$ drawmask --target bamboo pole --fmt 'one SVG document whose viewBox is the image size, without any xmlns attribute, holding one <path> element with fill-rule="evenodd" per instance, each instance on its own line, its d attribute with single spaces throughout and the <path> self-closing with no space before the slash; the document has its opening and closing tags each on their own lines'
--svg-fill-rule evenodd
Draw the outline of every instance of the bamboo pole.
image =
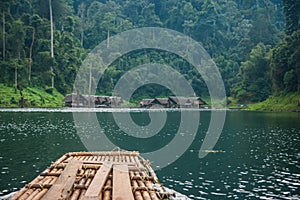
<svg viewBox="0 0 300 200">
<path fill-rule="evenodd" d="M 70 199 L 71 200 L 77 200 L 81 192 L 81 189 L 77 188 L 77 190 L 76 188 L 72 195 Z M 83 178 L 78 182 L 80 183 L 76 186 L 79 186 L 84 185 L 85 187 L 85 183 L 86 179 L 84 178 Z"/>
<path fill-rule="evenodd" d="M 92 181 L 93 180 L 91 175 L 89 174 L 92 174 L 94 178 L 96 172 L 95 171 L 95 170 L 90 169 L 86 169 L 84 173 L 85 180 L 86 180 L 84 184 L 85 188 L 81 189 L 81 191 L 78 199 L 84 199 L 84 196 L 87 190 L 87 189 L 90 185 Z M 93 171 L 90 171 L 91 170 Z"/>
<path fill-rule="evenodd" d="M 64 161 L 68 158 L 68 155 L 66 154 L 64 155 L 55 162 L 54 164 L 58 164 L 63 162 Z"/>
<path fill-rule="evenodd" d="M 130 158 L 130 162 L 134 163 L 135 162 L 133 156 L 131 155 L 128 157 Z"/>
<path fill-rule="evenodd" d="M 74 156 L 68 156 L 65 160 L 66 162 L 70 162 L 68 161 L 75 159 Z"/>
<path fill-rule="evenodd" d="M 39 200 L 47 193 L 48 189 L 44 189 L 36 195 L 32 200 Z"/>
<path fill-rule="evenodd" d="M 138 156 L 140 155 L 139 152 L 135 151 L 132 152 L 128 151 L 122 151 L 118 152 L 116 151 L 106 152 L 102 151 L 104 152 L 99 151 L 101 152 L 71 152 L 67 154 L 70 156 L 99 156 L 116 155 L 121 155 L 119 154 L 123 155 L 134 156 Z"/>
<path fill-rule="evenodd" d="M 38 188 L 37 190 L 36 188 L 32 194 L 28 196 L 29 197 L 25 199 L 27 200 L 31 200 L 37 195 L 41 192 L 42 189 Z"/>
<path fill-rule="evenodd" d="M 82 189 L 80 195 L 78 199 L 80 199 L 84 198 L 84 196 L 87 190 L 86 187 L 87 189 L 90 184 L 92 180 L 92 179 L 89 178 L 89 180 L 88 178 L 85 184 L 85 189 Z"/>
<path fill-rule="evenodd" d="M 108 179 L 106 182 L 103 193 L 103 200 L 110 200 L 111 198 L 111 189 L 112 183 L 111 179 Z"/>
<path fill-rule="evenodd" d="M 56 173 L 52 173 L 48 172 L 49 173 L 41 173 L 40 176 L 60 176 L 61 174 L 62 173 L 54 172 Z"/>
<path fill-rule="evenodd" d="M 153 177 L 145 176 L 139 177 L 141 176 L 132 176 L 131 179 L 134 180 L 143 180 L 152 181 L 155 179 Z"/>
<path fill-rule="evenodd" d="M 98 161 L 99 156 L 92 156 L 92 161 Z"/>
<path fill-rule="evenodd" d="M 20 199 L 20 197 L 29 189 L 25 187 L 27 186 L 24 187 L 15 194 L 10 200 L 15 200 Z M 39 176 L 35 178 L 31 183 L 37 183 L 45 177 L 43 177 Z"/>
<path fill-rule="evenodd" d="M 85 174 L 85 175 L 87 178 L 87 180 L 85 184 L 86 188 L 88 188 L 92 180 L 92 176 L 90 174 L 88 170 L 87 170 Z M 95 175 L 95 171 L 93 170 L 92 172 L 94 173 L 90 173 L 94 176 Z"/>
<path fill-rule="evenodd" d="M 145 163 L 145 165 L 150 174 L 154 179 L 154 181 L 155 183 L 159 183 L 158 179 L 154 171 L 150 165 L 149 163 Z"/>
<path fill-rule="evenodd" d="M 25 200 L 33 200 L 37 194 L 38 195 L 42 190 L 42 188 L 36 188 L 35 191 Z M 51 179 L 49 179 L 45 180 L 42 184 L 44 187 L 44 185 L 48 185 L 51 181 Z"/>
<path fill-rule="evenodd" d="M 86 157 L 87 156 L 78 156 L 78 160 L 84 161 Z"/>
<path fill-rule="evenodd" d="M 19 199 L 19 197 L 23 195 L 27 190 L 28 189 L 24 187 L 16 193 L 10 200 L 15 200 Z"/>
<path fill-rule="evenodd" d="M 46 177 L 47 181 L 43 184 L 40 183 L 32 184 L 32 182 L 30 187 L 42 187 L 42 189 L 37 195 L 32 198 L 32 200 L 38 200 L 42 198 L 48 191 L 51 186 L 55 183 L 59 176 L 49 176 L 51 177 Z M 63 170 L 62 168 L 52 168 L 52 170 L 51 171 L 48 167 L 48 173 L 53 174 L 61 174 Z M 44 171 L 43 173 L 45 173 Z"/>
<path fill-rule="evenodd" d="M 102 156 L 98 156 L 96 158 L 98 159 L 94 160 L 100 162 L 102 158 Z"/>
<path fill-rule="evenodd" d="M 44 188 L 39 194 L 35 196 L 32 200 L 39 200 L 40 199 L 48 192 L 49 188 L 45 188 L 44 186 Z M 59 177 L 52 177 L 54 178 L 50 179 L 49 185 L 53 185 L 54 183 L 58 178 Z M 63 171 L 61 170 L 55 170 L 58 171 Z"/>
<path fill-rule="evenodd" d="M 135 200 L 143 200 L 143 198 L 141 192 L 137 190 L 133 190 L 134 196 L 135 196 Z M 138 185 L 137 181 L 133 180 L 132 183 L 133 188 L 137 188 L 138 186 Z"/>
<path fill-rule="evenodd" d="M 105 162 L 109 161 L 109 156 L 105 156 L 105 161 L 104 159 Z"/>
<path fill-rule="evenodd" d="M 35 188 L 31 188 L 30 185 L 32 184 L 28 184 L 29 187 L 27 187 L 27 191 L 22 195 L 18 198 L 16 199 L 25 199 L 29 198 L 32 194 L 33 192 L 34 194 Z M 34 184 L 38 183 L 39 184 L 43 185 L 48 179 L 49 178 L 45 178 L 39 181 L 36 181 Z"/>
<path fill-rule="evenodd" d="M 150 181 L 148 180 L 150 179 L 146 180 L 145 184 L 146 186 L 149 190 L 150 195 L 152 200 L 158 200 L 158 198 L 155 191 L 154 192 L 153 183 Z M 144 173 L 143 171 L 142 174 L 145 178 L 146 174 L 145 171 Z"/>
<path fill-rule="evenodd" d="M 105 160 L 105 156 L 100 156 L 100 160 L 98 161 L 102 161 L 101 162 Z"/>
<path fill-rule="evenodd" d="M 144 188 L 142 192 L 142 197 L 143 195 L 144 200 L 151 200 L 151 198 L 147 190 L 148 189 L 143 182 L 142 179 L 139 172 L 135 172 L 135 174 L 138 178 L 139 176 L 140 178 L 141 179 L 137 180 L 139 187 L 140 187 Z"/>
</svg>

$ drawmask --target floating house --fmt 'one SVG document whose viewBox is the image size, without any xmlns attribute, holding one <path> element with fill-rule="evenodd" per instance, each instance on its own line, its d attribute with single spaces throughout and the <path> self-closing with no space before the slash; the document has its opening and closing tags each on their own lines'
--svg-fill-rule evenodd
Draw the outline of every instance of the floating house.
<svg viewBox="0 0 300 200">
<path fill-rule="evenodd" d="M 169 99 L 167 98 L 155 98 L 151 103 L 151 108 L 168 108 L 169 106 Z"/>
<path fill-rule="evenodd" d="M 206 105 L 206 102 L 204 101 L 199 97 L 179 97 L 171 96 L 167 98 L 143 99 L 140 103 L 140 106 L 143 108 L 198 108 L 203 105 Z"/>
<path fill-rule="evenodd" d="M 204 105 L 207 103 L 204 101 L 199 97 L 178 97 L 172 96 L 170 97 L 169 98 L 170 104 L 172 108 L 198 108 L 202 105 Z"/>
<path fill-rule="evenodd" d="M 110 96 L 109 99 L 110 103 L 110 107 L 119 107 L 123 101 L 121 97 L 114 96 Z"/>
<path fill-rule="evenodd" d="M 66 96 L 63 101 L 64 101 L 66 106 L 69 107 L 85 107 L 83 106 L 88 105 L 88 99 L 84 96 L 80 94 L 78 94 L 72 93 L 74 94 L 70 94 L 66 95 Z"/>
<path fill-rule="evenodd" d="M 148 108 L 151 107 L 151 104 L 154 99 L 143 99 L 140 103 L 140 107 L 144 108 Z"/>
<path fill-rule="evenodd" d="M 95 107 L 109 107 L 110 105 L 110 101 L 109 96 L 94 96 L 94 101 Z"/>
<path fill-rule="evenodd" d="M 71 94 L 68 94 L 64 99 L 65 105 L 68 107 L 97 107 L 95 108 L 104 107 L 119 107 L 120 105 L 123 101 L 121 97 L 113 96 L 105 96 L 89 95 L 73 94 L 75 93 Z"/>
</svg>

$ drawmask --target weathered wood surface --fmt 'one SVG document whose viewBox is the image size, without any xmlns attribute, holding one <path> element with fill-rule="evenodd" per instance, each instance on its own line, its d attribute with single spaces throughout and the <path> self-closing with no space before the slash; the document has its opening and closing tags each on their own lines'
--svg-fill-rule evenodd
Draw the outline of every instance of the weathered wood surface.
<svg viewBox="0 0 300 200">
<path fill-rule="evenodd" d="M 129 174 L 128 166 L 126 165 L 114 165 L 113 168 L 113 190 L 112 199 L 115 200 L 134 200 L 134 197 L 132 191 L 130 179 Z"/>
<path fill-rule="evenodd" d="M 128 152 L 119 151 L 115 152 L 75 152 L 67 153 L 61 157 L 31 182 L 25 186 L 10 199 L 15 200 L 19 199 L 28 200 L 61 200 L 65 199 L 72 200 L 158 200 L 161 196 L 161 192 L 164 192 L 156 177 L 155 173 L 151 167 L 149 162 L 140 157 L 138 152 Z M 157 185 L 162 189 L 157 189 Z M 152 186 L 156 183 L 156 187 Z"/>
<path fill-rule="evenodd" d="M 97 200 L 102 199 L 102 191 L 105 183 L 108 177 L 112 167 L 112 164 L 110 163 L 106 164 L 103 164 L 97 172 L 87 191 L 86 192 L 84 200 Z"/>
<path fill-rule="evenodd" d="M 42 200 L 67 199 L 69 198 L 72 192 L 73 186 L 76 176 L 78 170 L 82 164 L 82 163 L 76 160 L 71 160 L 66 167 L 59 177 L 58 179 L 49 190 L 43 197 Z"/>
</svg>

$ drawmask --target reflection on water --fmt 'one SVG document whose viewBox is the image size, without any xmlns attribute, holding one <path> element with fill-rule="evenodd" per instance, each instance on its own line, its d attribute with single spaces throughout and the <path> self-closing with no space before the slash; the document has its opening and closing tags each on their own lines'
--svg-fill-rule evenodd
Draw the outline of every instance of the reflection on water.
<svg viewBox="0 0 300 200">
<path fill-rule="evenodd" d="M 193 143 L 184 155 L 164 169 L 157 171 L 158 176 L 163 184 L 182 193 L 186 194 L 193 199 L 271 199 L 300 199 L 300 151 L 299 147 L 300 135 L 300 115 L 296 113 L 270 113 L 248 112 L 228 112 L 224 129 L 214 151 L 209 153 L 205 158 L 199 160 L 198 155 L 200 147 L 207 130 L 210 118 L 210 111 L 203 111 L 200 115 L 200 120 L 198 133 Z M 84 151 L 85 149 L 76 132 L 72 114 L 69 110 L 53 110 L 49 112 L 34 110 L 30 112 L 0 112 L 0 196 L 18 189 L 30 181 L 49 165 L 63 154 L 70 151 Z M 161 148 L 172 140 L 178 128 L 180 120 L 180 112 L 176 111 L 168 112 L 166 124 L 159 134 L 149 138 L 135 138 L 126 134 L 120 130 L 114 122 L 112 113 L 108 111 L 97 113 L 99 123 L 109 139 L 117 145 L 129 150 L 138 150 L 142 152 L 152 151 Z M 149 117 L 147 112 L 136 109 L 131 115 L 134 121 L 138 124 L 144 126 L 149 123 Z"/>
</svg>

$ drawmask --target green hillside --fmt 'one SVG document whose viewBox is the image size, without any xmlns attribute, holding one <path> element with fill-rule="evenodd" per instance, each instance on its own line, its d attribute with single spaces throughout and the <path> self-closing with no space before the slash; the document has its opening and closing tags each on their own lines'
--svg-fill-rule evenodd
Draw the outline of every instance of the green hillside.
<svg viewBox="0 0 300 200">
<path fill-rule="evenodd" d="M 268 99 L 262 102 L 251 105 L 249 105 L 249 109 L 252 110 L 272 111 L 300 111 L 300 106 L 298 106 L 298 102 L 300 101 L 300 95 L 295 93 L 289 93 L 289 94 L 274 96 L 269 97 Z"/>
<path fill-rule="evenodd" d="M 24 105 L 24 107 L 62 107 L 63 105 L 63 100 L 64 96 L 61 94 L 55 89 L 51 93 L 47 92 L 46 91 L 45 89 L 37 88 L 32 88 L 28 87 L 23 89 L 22 92 L 23 95 L 25 100 Z M 20 92 L 20 91 L 12 87 L 8 87 L 3 84 L 0 84 L 0 107 L 19 107 L 19 100 L 21 99 Z"/>
<path fill-rule="evenodd" d="M 111 37 L 128 30 L 144 27 L 159 27 L 171 29 L 183 33 L 201 44 L 211 57 L 220 71 L 225 87 L 227 96 L 240 103 L 255 104 L 264 101 L 270 97 L 270 103 L 274 96 L 283 97 L 300 93 L 300 1 L 280 0 L 259 1 L 213 0 L 200 1 L 196 0 L 167 0 L 163 1 L 145 0 L 64 0 L 1 0 L 0 5 L 0 58 L 1 106 L 9 106 L 13 96 L 16 101 L 21 97 L 13 87 L 28 88 L 23 90 L 24 96 L 28 95 L 28 106 L 60 106 L 61 97 L 58 93 L 65 95 L 73 91 L 73 85 L 77 72 L 86 56 L 99 44 L 107 39 L 107 48 Z M 111 95 L 115 85 L 124 74 L 135 67 L 149 63 L 158 63 L 170 66 L 184 76 L 193 88 L 196 96 L 204 97 L 209 96 L 209 92 L 203 79 L 196 69 L 183 58 L 170 52 L 153 49 L 141 49 L 121 56 L 107 68 L 99 82 L 93 76 L 91 82 L 98 85 L 96 94 Z M 142 97 L 152 97 L 169 96 L 173 93 L 166 88 L 155 84 L 141 86 L 135 93 L 132 99 L 134 103 Z M 49 94 L 43 88 L 51 88 L 53 95 Z M 136 80 L 148 81 L 143 77 L 136 76 Z M 90 82 L 86 80 L 81 84 L 86 85 Z M 8 84 L 11 88 L 3 86 Z"/>
</svg>

